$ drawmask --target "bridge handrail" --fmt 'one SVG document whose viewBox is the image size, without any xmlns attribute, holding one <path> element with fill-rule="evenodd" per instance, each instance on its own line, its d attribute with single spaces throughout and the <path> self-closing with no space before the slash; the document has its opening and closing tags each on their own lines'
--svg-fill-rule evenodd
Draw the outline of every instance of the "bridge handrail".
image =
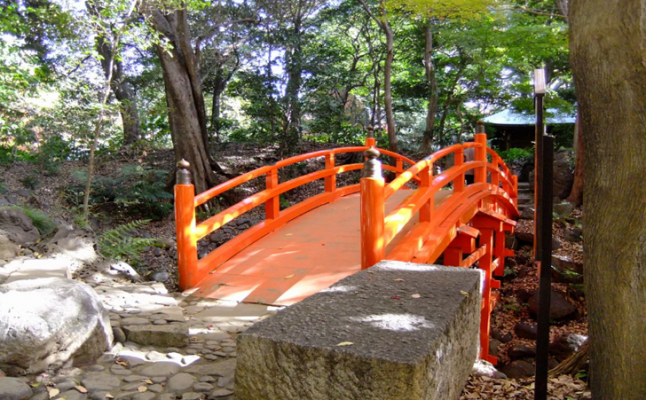
<svg viewBox="0 0 646 400">
<path fill-rule="evenodd" d="M 345 153 L 362 152 L 376 145 L 374 138 L 367 138 L 365 146 L 355 146 L 321 150 L 295 156 L 279 161 L 274 164 L 257 168 L 196 195 L 188 172 L 188 163 L 184 164 L 178 163 L 178 183 L 175 187 L 175 205 L 178 251 L 178 266 L 180 278 L 180 287 L 184 289 L 193 286 L 210 271 L 205 270 L 220 265 L 248 245 L 273 230 L 283 225 L 289 220 L 297 217 L 317 206 L 330 202 L 339 197 L 359 191 L 359 185 L 352 185 L 338 188 L 336 184 L 336 176 L 341 173 L 364 168 L 363 164 L 359 163 L 335 166 L 335 155 Z M 265 221 L 241 233 L 225 245 L 219 247 L 198 261 L 197 254 L 197 241 L 216 231 L 230 221 L 263 204 L 265 205 Z M 196 208 L 227 191 L 235 188 L 252 180 L 266 176 L 266 188 L 246 198 L 200 223 L 196 222 Z M 324 179 L 324 193 L 291 206 L 284 210 L 280 210 L 279 196 L 288 191 L 319 179 Z M 281 183 L 277 180 L 279 170 L 294 164 L 320 157 L 325 157 L 325 168 Z M 404 171 L 404 163 L 411 165 L 416 164 L 411 159 L 385 149 L 379 149 L 380 152 L 395 159 L 395 166 L 387 165 L 383 168 L 392 171 L 399 175 Z M 180 183 L 180 174 L 185 177 Z"/>
<path fill-rule="evenodd" d="M 383 186 L 383 179 L 364 177 L 361 184 L 362 202 L 361 217 L 363 221 L 370 221 L 372 226 L 365 226 L 362 221 L 362 268 L 367 268 L 386 258 L 385 249 L 404 228 L 413 217 L 419 212 L 419 223 L 430 222 L 435 211 L 442 214 L 442 210 L 434 210 L 434 198 L 436 193 L 451 182 L 453 183 L 453 193 L 458 194 L 465 191 L 465 173 L 470 170 L 474 170 L 474 184 L 487 183 L 488 174 L 492 187 L 500 188 L 513 204 L 517 207 L 517 178 L 512 176 L 506 164 L 494 150 L 487 147 L 486 134 L 477 133 L 474 142 L 453 145 L 434 153 L 410 167 L 387 185 Z M 410 181 L 414 177 L 419 177 L 420 182 L 418 190 L 414 192 L 385 216 L 384 208 L 385 200 Z M 433 176 L 433 164 L 439 160 L 452 154 L 454 155 L 454 166 L 437 175 Z M 475 148 L 475 161 L 465 162 L 463 154 L 466 148 Z M 491 155 L 491 163 L 487 159 L 487 155 Z"/>
</svg>

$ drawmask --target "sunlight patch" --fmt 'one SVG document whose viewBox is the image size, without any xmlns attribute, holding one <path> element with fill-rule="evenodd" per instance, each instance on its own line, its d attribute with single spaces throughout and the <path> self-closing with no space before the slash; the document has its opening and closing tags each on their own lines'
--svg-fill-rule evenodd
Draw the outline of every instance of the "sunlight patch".
<svg viewBox="0 0 646 400">
<path fill-rule="evenodd" d="M 433 328 L 433 324 L 422 316 L 410 314 L 383 314 L 381 315 L 373 315 L 362 317 L 354 317 L 350 318 L 352 321 L 357 322 L 368 323 L 373 326 L 381 329 L 395 331 L 413 331 L 423 329 Z"/>
</svg>

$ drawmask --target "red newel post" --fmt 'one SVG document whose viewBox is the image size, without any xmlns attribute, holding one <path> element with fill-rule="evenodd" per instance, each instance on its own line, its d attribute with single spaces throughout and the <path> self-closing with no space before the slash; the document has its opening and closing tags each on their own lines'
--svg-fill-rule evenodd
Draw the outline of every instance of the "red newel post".
<svg viewBox="0 0 646 400">
<path fill-rule="evenodd" d="M 484 131 L 484 125 L 482 121 L 478 121 L 477 129 L 475 137 L 475 142 L 481 145 L 481 146 L 475 148 L 475 161 L 486 163 L 480 167 L 475 168 L 474 175 L 475 175 L 474 179 L 475 183 L 486 183 L 487 172 L 486 167 L 487 155 L 486 151 L 487 147 L 487 137 Z"/>
<path fill-rule="evenodd" d="M 183 159 L 177 163 L 176 184 L 174 187 L 175 199 L 175 212 L 177 247 L 179 285 L 181 290 L 185 290 L 197 284 L 196 280 L 197 262 L 197 242 L 195 234 L 196 228 L 195 207 L 194 203 L 195 195 L 194 185 L 191 182 L 191 177 L 189 169 L 190 165 L 187 161 Z"/>
<path fill-rule="evenodd" d="M 382 175 L 382 168 L 381 163 L 378 159 L 379 153 L 375 148 L 371 148 L 364 152 L 367 159 L 364 163 L 363 176 L 360 183 L 361 237 L 361 268 L 366 269 L 374 265 L 385 258 L 384 231 L 385 218 L 384 179 Z"/>
</svg>

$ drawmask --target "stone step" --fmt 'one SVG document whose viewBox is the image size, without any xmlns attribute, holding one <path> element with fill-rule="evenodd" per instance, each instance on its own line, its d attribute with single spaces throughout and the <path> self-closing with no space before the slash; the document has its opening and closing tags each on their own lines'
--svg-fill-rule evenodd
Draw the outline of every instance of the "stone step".
<svg viewBox="0 0 646 400">
<path fill-rule="evenodd" d="M 522 195 L 518 197 L 518 204 L 519 206 L 522 204 L 528 204 L 533 203 L 534 198 L 529 196 L 522 196 Z"/>
</svg>

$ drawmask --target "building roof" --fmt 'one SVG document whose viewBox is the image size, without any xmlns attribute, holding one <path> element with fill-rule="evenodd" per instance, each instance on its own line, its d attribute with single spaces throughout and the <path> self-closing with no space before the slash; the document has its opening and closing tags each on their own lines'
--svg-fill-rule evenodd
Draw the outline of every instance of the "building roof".
<svg viewBox="0 0 646 400">
<path fill-rule="evenodd" d="M 506 109 L 498 113 L 488 116 L 482 120 L 486 123 L 496 125 L 534 125 L 536 121 L 536 118 L 534 114 L 517 112 L 511 109 Z M 546 124 L 574 124 L 576 120 L 576 116 L 565 113 L 555 109 L 548 109 L 546 113 Z"/>
</svg>

